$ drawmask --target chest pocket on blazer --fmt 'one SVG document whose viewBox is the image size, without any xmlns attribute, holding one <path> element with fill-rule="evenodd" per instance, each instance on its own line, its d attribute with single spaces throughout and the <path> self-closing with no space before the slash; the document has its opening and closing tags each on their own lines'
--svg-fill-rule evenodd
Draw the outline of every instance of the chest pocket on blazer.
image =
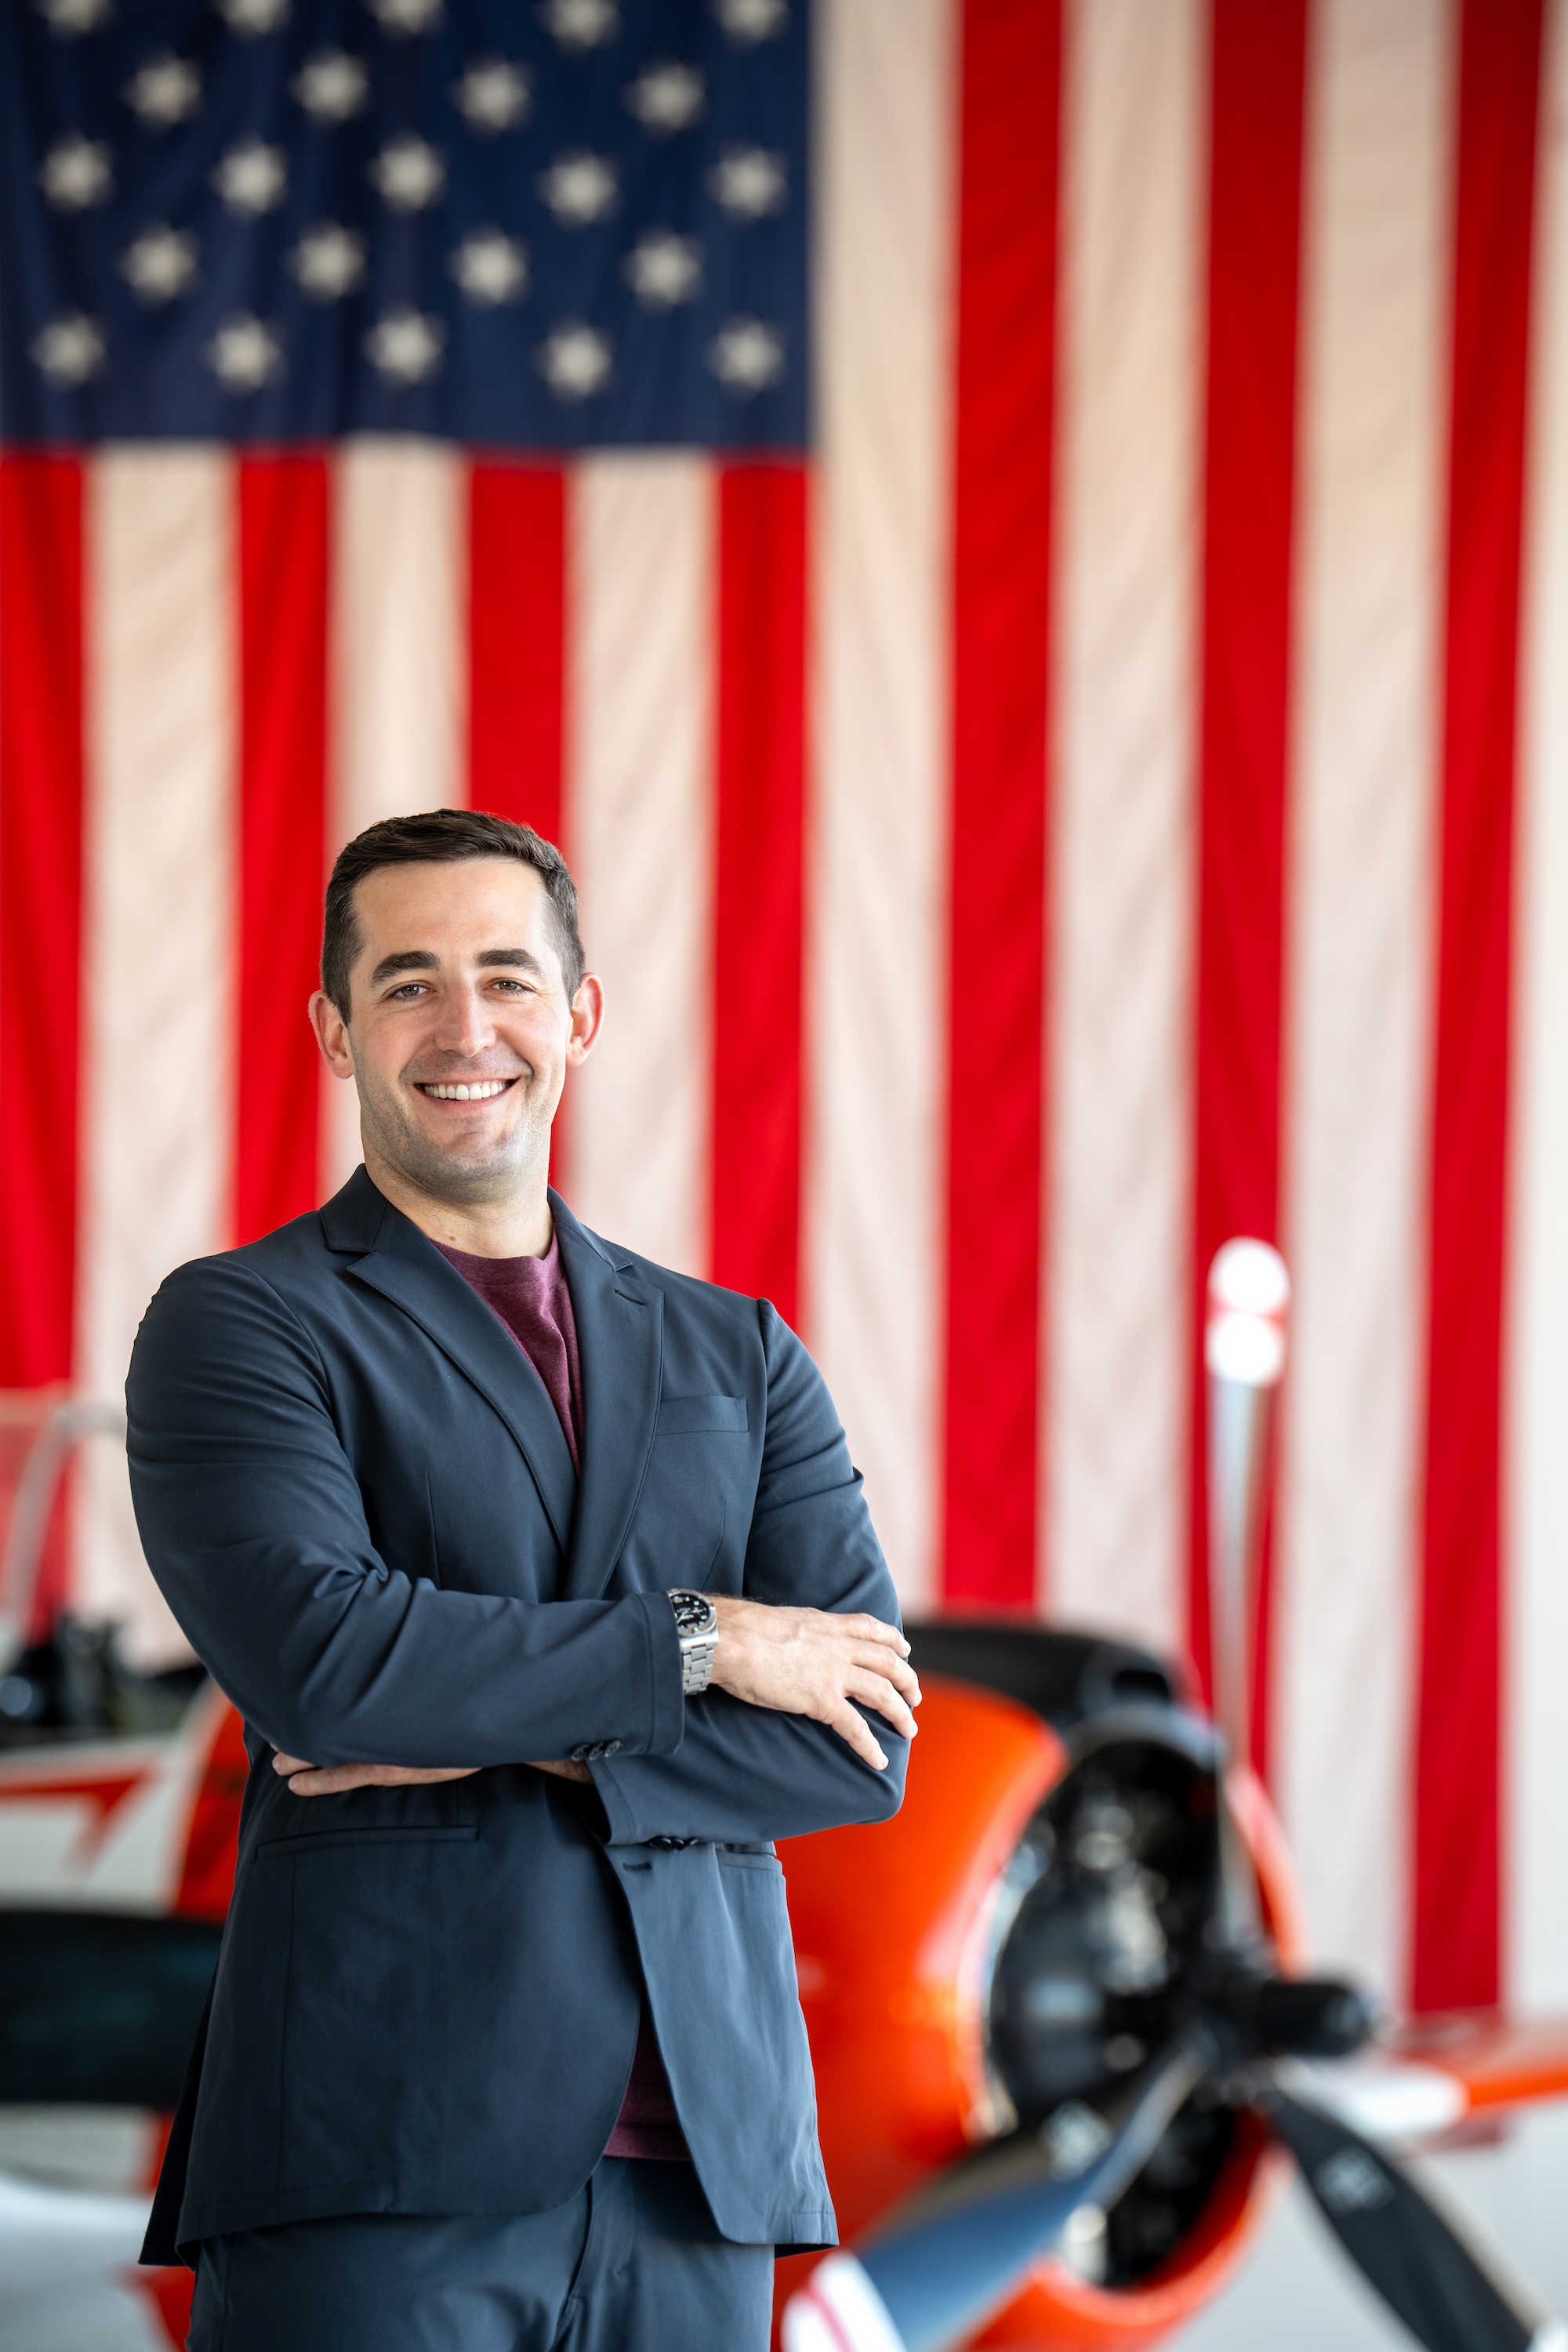
<svg viewBox="0 0 1568 2352">
<path fill-rule="evenodd" d="M 726 1394 L 663 1395 L 658 1402 L 654 1442 L 637 1509 L 632 1550 L 648 1548 L 647 1558 L 637 1562 L 638 1581 L 705 1585 L 714 1577 L 730 1529 L 742 1540 L 750 1517 L 749 1478 L 751 1450 L 743 1442 L 749 1427 L 747 1399 Z M 730 1579 L 721 1572 L 719 1589 L 728 1589 Z"/>
<path fill-rule="evenodd" d="M 658 1410 L 656 1433 L 658 1437 L 700 1433 L 745 1433 L 749 1427 L 747 1399 L 722 1395 L 662 1396 Z"/>
</svg>

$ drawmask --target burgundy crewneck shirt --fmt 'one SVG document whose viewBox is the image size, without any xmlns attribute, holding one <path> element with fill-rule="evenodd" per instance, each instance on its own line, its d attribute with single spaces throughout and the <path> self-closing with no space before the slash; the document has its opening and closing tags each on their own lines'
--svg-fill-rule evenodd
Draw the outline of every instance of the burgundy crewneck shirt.
<svg viewBox="0 0 1568 2352">
<path fill-rule="evenodd" d="M 582 1388 L 574 1317 L 558 1244 L 554 1234 L 544 1257 L 488 1258 L 437 1244 L 442 1254 L 506 1326 L 534 1368 L 555 1409 L 576 1471 L 581 1469 Z M 645 1992 L 631 2074 L 619 2114 L 605 2152 L 608 2156 L 661 2160 L 689 2160 L 657 2041 Z"/>
</svg>

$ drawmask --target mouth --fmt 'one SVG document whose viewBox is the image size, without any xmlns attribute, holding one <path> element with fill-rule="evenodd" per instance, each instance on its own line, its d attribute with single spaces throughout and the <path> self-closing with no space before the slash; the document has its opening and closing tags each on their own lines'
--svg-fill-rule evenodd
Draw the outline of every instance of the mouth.
<svg viewBox="0 0 1568 2352">
<path fill-rule="evenodd" d="M 489 1078 L 466 1082 L 416 1082 L 416 1089 L 427 1099 L 445 1102 L 480 1102 L 491 1100 L 506 1093 L 516 1084 L 516 1077 L 507 1078 Z"/>
</svg>

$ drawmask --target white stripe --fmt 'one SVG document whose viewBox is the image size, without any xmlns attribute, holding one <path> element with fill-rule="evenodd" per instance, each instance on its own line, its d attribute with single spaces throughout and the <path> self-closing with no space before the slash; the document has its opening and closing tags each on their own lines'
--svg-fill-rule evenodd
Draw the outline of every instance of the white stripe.
<svg viewBox="0 0 1568 2352">
<path fill-rule="evenodd" d="M 368 438 L 344 444 L 334 466 L 329 708 L 332 730 L 329 773 L 326 856 L 380 817 L 466 803 L 466 465 L 456 452 L 430 442 Z M 323 1195 L 336 1189 L 361 1158 L 354 1090 L 323 1074 L 321 1163 Z"/>
<path fill-rule="evenodd" d="M 786 2304 L 782 2323 L 783 2352 L 905 2352 L 904 2342 L 870 2276 L 854 2255 L 841 2252 L 830 2254 Z"/>
<path fill-rule="evenodd" d="M 815 799 L 808 845 L 807 1160 L 803 1290 L 807 1334 L 832 1387 L 906 1606 L 931 1593 L 938 1463 L 938 1353 L 943 1257 L 945 974 L 948 460 L 951 290 L 957 55 L 952 0 L 827 0 L 819 19 L 816 129 L 821 190 L 817 332 L 821 475 L 815 613 L 819 696 Z"/>
<path fill-rule="evenodd" d="M 605 1031 L 590 1061 L 569 1082 L 566 1124 L 567 1187 L 574 1206 L 591 1226 L 664 1264 L 698 1276 L 708 1273 L 710 1180 L 713 775 L 714 484 L 707 461 L 683 455 L 585 458 L 572 478 L 569 530 L 570 766 L 563 825 L 582 899 L 585 948 L 606 989 Z"/>
<path fill-rule="evenodd" d="M 1507 1840 L 1506 1994 L 1524 2008 L 1568 2005 L 1568 1874 L 1563 1867 L 1563 1790 L 1568 1784 L 1568 1716 L 1563 1679 L 1568 1646 L 1568 1481 L 1563 1474 L 1568 1412 L 1568 148 L 1550 131 L 1542 142 L 1536 252 L 1534 363 L 1522 641 L 1515 958 L 1517 1020 L 1513 1212 L 1505 1423 L 1510 1444 L 1505 1524 L 1510 1541 L 1504 1638 L 1503 1718 L 1510 1738 L 1503 1782 L 1511 1798 Z M 1568 120 L 1568 7 L 1557 0 L 1549 14 L 1542 122 L 1551 127 Z"/>
<path fill-rule="evenodd" d="M 189 449 L 118 449 L 103 453 L 88 466 L 88 767 L 84 814 L 82 1146 L 79 1180 L 77 1380 L 92 1395 L 119 1396 L 140 1316 L 163 1276 L 181 1262 L 226 1245 L 230 1238 L 235 1086 L 236 936 L 234 484 L 227 456 Z M 79 1487 L 77 1601 L 88 1616 L 125 1618 L 132 1647 L 142 1659 L 177 1647 L 177 1635 L 141 1560 L 121 1449 L 104 1440 L 88 1448 Z"/>
<path fill-rule="evenodd" d="M 1058 827 L 1054 853 L 1051 1087 L 1046 1121 L 1048 1276 L 1042 1549 L 1052 1613 L 1123 1630 L 1166 1647 L 1185 1646 L 1184 1462 L 1187 1389 L 1195 637 L 1206 127 L 1206 15 L 1199 0 L 1149 9 L 1139 0 L 1076 0 L 1064 19 Z"/>
<path fill-rule="evenodd" d="M 1276 1634 L 1277 1779 L 1319 1955 L 1394 1992 L 1403 1981 L 1407 1898 L 1419 1418 L 1424 1396 L 1426 1191 L 1441 591 L 1455 12 L 1441 0 L 1323 0 L 1314 16 L 1310 64 L 1300 469 L 1296 782 L 1289 873 L 1284 1227 L 1296 1297 L 1283 1450 Z"/>
</svg>

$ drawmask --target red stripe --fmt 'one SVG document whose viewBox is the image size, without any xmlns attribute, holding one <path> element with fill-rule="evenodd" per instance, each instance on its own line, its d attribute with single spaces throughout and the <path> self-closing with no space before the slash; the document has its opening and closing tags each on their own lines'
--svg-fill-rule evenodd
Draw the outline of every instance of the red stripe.
<svg viewBox="0 0 1568 2352">
<path fill-rule="evenodd" d="M 954 598 L 943 1589 L 950 1601 L 1031 1606 L 1036 1597 L 1047 741 L 1060 28 L 1058 0 L 967 0 L 963 38 L 953 572 Z"/>
<path fill-rule="evenodd" d="M 1510 1033 L 1510 942 L 1517 645 L 1522 515 L 1532 210 L 1542 17 L 1540 0 L 1468 0 L 1461 37 L 1453 343 L 1443 803 L 1431 1207 L 1429 1344 L 1413 1937 L 1413 1999 L 1422 2010 L 1495 2001 L 1500 1983 L 1500 1504 L 1501 1350 Z"/>
<path fill-rule="evenodd" d="M 0 1167 L 5 1171 L 5 1214 L 0 1218 L 0 1387 L 37 1387 L 68 1380 L 72 1369 L 76 1220 L 83 748 L 82 487 L 80 464 L 72 459 L 14 456 L 0 459 Z M 30 1638 L 39 1637 L 64 1598 L 68 1580 L 68 1487 L 52 1516 L 35 1586 Z"/>
<path fill-rule="evenodd" d="M 489 460 L 473 463 L 469 475 L 468 587 L 468 805 L 531 825 L 571 856 L 563 836 L 563 768 L 565 751 L 566 481 L 563 468 Z M 570 1087 L 560 1106 L 552 1136 L 551 1180 L 561 1184 L 569 1167 Z"/>
<path fill-rule="evenodd" d="M 0 1218 L 0 1386 L 32 1386 L 68 1379 L 71 1373 L 76 1215 L 79 952 L 83 758 L 82 481 L 78 461 L 14 454 L 0 461 L 0 1165 L 5 1171 L 5 1214 Z"/>
<path fill-rule="evenodd" d="M 711 1267 L 716 1282 L 770 1298 L 787 1321 L 796 1320 L 801 1148 L 802 919 L 807 482 L 800 465 L 776 463 L 729 466 L 719 473 L 717 767 Z"/>
<path fill-rule="evenodd" d="M 561 469 L 488 461 L 473 465 L 470 476 L 469 559 L 469 804 L 531 825 L 547 839 L 558 841 L 561 824 L 563 724 L 564 478 Z"/>
<path fill-rule="evenodd" d="M 247 457 L 238 465 L 241 858 L 239 974 L 240 1065 L 236 1184 L 236 1239 L 241 1244 L 314 1206 L 318 1198 L 319 1061 L 305 1008 L 318 984 L 324 853 L 329 485 L 326 463 L 317 457 Z"/>
<path fill-rule="evenodd" d="M 1213 23 L 1210 271 L 1201 743 L 1201 830 L 1196 1005 L 1190 1625 L 1192 1653 L 1207 1688 L 1209 1658 L 1202 1327 L 1206 1271 L 1218 1246 L 1237 1234 L 1276 1239 L 1279 1199 L 1281 994 L 1297 331 L 1306 16 L 1305 0 L 1215 0 Z M 1255 1716 L 1255 1753 L 1264 1755 L 1267 1725 Z"/>
</svg>

